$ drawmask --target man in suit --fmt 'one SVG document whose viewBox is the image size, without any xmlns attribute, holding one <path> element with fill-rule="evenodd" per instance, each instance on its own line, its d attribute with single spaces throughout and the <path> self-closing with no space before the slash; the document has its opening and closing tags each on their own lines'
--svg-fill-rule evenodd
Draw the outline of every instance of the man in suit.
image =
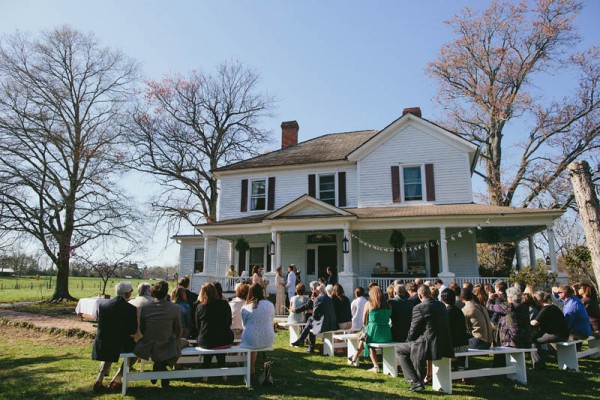
<svg viewBox="0 0 600 400">
<path fill-rule="evenodd" d="M 153 286 L 152 294 L 155 299 L 153 303 L 148 304 L 142 307 L 140 317 L 140 329 L 143 336 L 136 344 L 134 351 L 137 356 L 146 360 L 151 357 L 154 363 L 154 371 L 165 371 L 168 365 L 174 365 L 181 353 L 181 349 L 180 338 L 182 333 L 181 314 L 179 306 L 165 299 L 169 289 L 167 281 L 161 281 Z M 164 379 L 160 382 L 162 387 L 169 387 L 169 380 Z"/>
<path fill-rule="evenodd" d="M 316 288 L 312 316 L 307 320 L 307 324 L 303 330 L 300 337 L 296 342 L 292 343 L 293 346 L 301 346 L 306 338 L 308 337 L 309 342 L 308 353 L 313 353 L 316 340 L 316 335 L 322 332 L 337 330 L 338 329 L 333 301 L 325 292 L 325 285 L 321 285 Z"/>
<path fill-rule="evenodd" d="M 402 342 L 406 341 L 407 336 L 411 322 L 412 312 L 414 305 L 415 304 L 406 298 L 406 291 L 403 284 L 399 284 L 394 286 L 394 298 L 388 300 L 388 304 L 391 309 L 391 313 L 390 320 L 391 324 L 392 340 L 395 342 Z"/>
<path fill-rule="evenodd" d="M 98 319 L 98 327 L 93 346 L 92 359 L 101 361 L 100 371 L 92 389 L 97 392 L 104 390 L 103 381 L 104 377 L 109 373 L 113 362 L 118 362 L 120 353 L 133 351 L 134 345 L 133 335 L 136 333 L 138 326 L 137 311 L 136 307 L 127 302 L 130 297 L 133 289 L 130 282 L 119 282 L 115 287 L 116 297 L 107 302 L 99 306 Z M 117 373 L 109 383 L 109 388 L 116 389 L 120 389 L 123 370 L 122 364 Z"/>
<path fill-rule="evenodd" d="M 413 308 L 412 319 L 406 342 L 397 347 L 397 352 L 404 377 L 412 382 L 409 391 L 419 392 L 425 389 L 423 381 L 425 360 L 436 360 L 446 357 L 454 357 L 454 352 L 451 341 L 449 321 L 445 307 L 441 302 L 433 300 L 429 287 L 423 285 L 418 288 L 417 293 L 421 302 Z"/>
<path fill-rule="evenodd" d="M 409 298 L 408 300 L 412 302 L 414 306 L 415 306 L 420 303 L 419 297 L 417 293 L 418 288 L 417 284 L 413 282 L 408 282 L 405 286 L 406 291 L 408 292 Z"/>
</svg>

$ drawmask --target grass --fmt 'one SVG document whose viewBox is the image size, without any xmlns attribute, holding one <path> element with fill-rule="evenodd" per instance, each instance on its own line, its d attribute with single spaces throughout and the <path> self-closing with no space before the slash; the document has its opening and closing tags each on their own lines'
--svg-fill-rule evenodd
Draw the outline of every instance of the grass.
<svg viewBox="0 0 600 400">
<path fill-rule="evenodd" d="M 18 278 L 0 277 L 0 303 L 28 302 L 33 301 L 41 301 L 49 299 L 53 295 L 56 279 L 54 276 L 51 281 L 52 287 L 48 288 L 50 282 L 49 277 L 40 277 L 39 281 L 32 277 L 20 277 Z M 92 297 L 96 296 L 101 290 L 101 279 L 89 277 L 69 277 L 69 290 L 71 295 L 77 298 Z M 114 295 L 114 285 L 120 281 L 125 280 L 130 281 L 135 289 L 140 282 L 154 282 L 140 279 L 110 278 L 106 288 L 106 294 Z M 169 286 L 174 287 L 176 281 L 169 281 Z M 18 283 L 19 288 L 16 287 Z"/>
<path fill-rule="evenodd" d="M 367 372 L 371 365 L 364 361 L 359 369 L 345 365 L 345 357 L 327 357 L 305 354 L 302 349 L 288 347 L 288 332 L 280 330 L 277 334 L 275 350 L 266 355 L 273 363 L 273 376 L 276 384 L 272 387 L 256 386 L 249 390 L 245 388 L 241 377 L 232 377 L 226 383 L 214 377 L 207 384 L 195 380 L 173 381 L 170 389 L 164 390 L 148 381 L 133 382 L 128 389 L 128 399 L 196 398 L 221 400 L 254 398 L 269 399 L 409 399 L 439 399 L 447 396 L 442 393 L 434 393 L 430 386 L 424 393 L 412 394 L 407 391 L 409 385 L 402 377 L 394 378 Z M 91 340 L 70 338 L 31 331 L 21 327 L 0 326 L 0 399 L 80 399 L 93 398 L 116 399 L 123 398 L 119 393 L 94 394 L 91 390 L 99 364 L 91 359 Z M 490 377 L 473 379 L 467 384 L 455 383 L 453 399 L 530 399 L 534 397 L 541 399 L 597 399 L 600 386 L 600 360 L 581 359 L 579 372 L 559 371 L 551 358 L 548 371 L 535 371 L 528 369 L 528 386 L 517 384 L 503 377 Z M 471 364 L 492 363 L 490 359 L 476 361 Z"/>
</svg>

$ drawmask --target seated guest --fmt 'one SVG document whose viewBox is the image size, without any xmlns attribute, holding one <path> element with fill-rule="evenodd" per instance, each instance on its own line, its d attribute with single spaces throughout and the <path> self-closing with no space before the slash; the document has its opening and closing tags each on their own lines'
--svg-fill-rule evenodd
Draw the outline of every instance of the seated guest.
<svg viewBox="0 0 600 400">
<path fill-rule="evenodd" d="M 587 339 L 591 334 L 591 327 L 589 317 L 581 300 L 575 296 L 572 287 L 566 285 L 556 288 L 555 286 L 552 290 L 554 297 L 564 304 L 563 311 L 569 330 L 571 339 Z"/>
<path fill-rule="evenodd" d="M 592 331 L 592 335 L 597 338 L 600 338 L 600 306 L 599 306 L 597 293 L 594 287 L 587 283 L 581 283 L 579 287 L 579 295 L 581 296 L 581 300 L 588 314 Z"/>
<path fill-rule="evenodd" d="M 409 296 L 409 300 L 415 305 L 419 304 L 420 302 L 419 297 L 417 292 L 418 288 L 417 284 L 413 282 L 410 282 L 405 285 L 405 288 Z"/>
<path fill-rule="evenodd" d="M 358 331 L 363 329 L 364 324 L 363 319 L 363 314 L 365 305 L 368 301 L 364 295 L 364 289 L 361 287 L 357 287 L 354 293 L 355 297 L 351 304 L 352 322 L 352 330 Z"/>
<path fill-rule="evenodd" d="M 413 314 L 409 331 L 406 342 L 397 346 L 396 350 L 405 379 L 411 382 L 410 392 L 419 392 L 425 389 L 423 378 L 426 373 L 425 360 L 436 360 L 446 357 L 453 357 L 454 353 L 452 345 L 448 315 L 443 304 L 431 298 L 429 287 L 422 285 L 418 290 L 420 303 L 413 308 Z"/>
<path fill-rule="evenodd" d="M 230 305 L 220 297 L 214 285 L 210 283 L 205 283 L 201 289 L 195 316 L 196 322 L 199 332 L 197 339 L 197 345 L 206 349 L 211 349 L 228 347 L 233 345 L 234 335 L 230 328 L 232 323 L 232 315 Z M 216 355 L 218 366 L 223 367 L 225 363 L 225 353 Z M 211 365 L 212 355 L 208 355 L 203 357 L 203 366 L 207 368 Z"/>
<path fill-rule="evenodd" d="M 377 356 L 374 348 L 368 346 L 369 343 L 385 343 L 393 341 L 389 322 L 391 314 L 391 310 L 384 297 L 383 291 L 377 286 L 372 286 L 369 291 L 369 301 L 364 310 L 365 315 L 364 319 L 365 325 L 365 340 L 360 340 L 357 352 L 350 360 L 356 365 L 358 365 L 361 351 L 364 349 L 364 357 L 370 356 L 373 366 L 369 371 L 377 373 L 379 370 Z"/>
<path fill-rule="evenodd" d="M 138 285 L 137 290 L 138 294 L 135 299 L 129 300 L 129 303 L 133 305 L 137 308 L 137 314 L 138 328 L 134 336 L 134 340 L 137 342 L 141 337 L 141 332 L 139 328 L 139 319 L 141 311 L 142 306 L 143 306 L 154 301 L 154 298 L 150 295 L 151 289 L 151 284 L 144 282 Z"/>
<path fill-rule="evenodd" d="M 321 285 L 316 281 L 310 281 L 309 286 L 311 293 L 306 304 L 297 308 L 290 306 L 290 311 L 296 314 L 301 313 L 305 313 L 305 318 L 304 322 L 308 323 L 309 319 L 312 315 L 313 308 L 314 304 L 314 300 L 317 296 L 317 289 Z"/>
<path fill-rule="evenodd" d="M 152 358 L 154 371 L 165 371 L 168 365 L 173 366 L 181 354 L 181 345 L 180 339 L 182 330 L 181 323 L 181 312 L 178 306 L 166 300 L 169 288 L 167 281 L 160 281 L 154 285 L 152 292 L 155 301 L 142 307 L 140 317 L 140 329 L 143 336 L 136 344 L 134 350 L 135 354 L 139 357 L 146 360 Z M 161 387 L 169 387 L 169 380 L 164 378 L 161 382 Z"/>
<path fill-rule="evenodd" d="M 501 315 L 491 310 L 490 306 L 498 302 L 506 302 L 506 295 L 507 283 L 501 280 L 497 280 L 494 285 L 494 293 L 488 293 L 488 298 L 487 302 L 481 304 L 486 304 L 486 308 L 490 311 L 490 318 L 492 322 L 497 327 Z"/>
<path fill-rule="evenodd" d="M 529 315 L 530 320 L 533 320 L 539 311 L 539 307 L 532 294 L 523 292 L 525 293 L 522 293 L 521 304 L 527 307 L 528 307 Z"/>
<path fill-rule="evenodd" d="M 249 285 L 240 282 L 236 284 L 235 289 L 236 296 L 229 302 L 229 305 L 231 310 L 232 320 L 231 329 L 234 335 L 234 339 L 237 340 L 241 339 L 241 335 L 243 330 L 243 325 L 241 315 L 241 311 L 243 306 L 245 305 L 246 299 L 248 295 Z"/>
<path fill-rule="evenodd" d="M 533 344 L 537 347 L 537 352 L 531 353 L 533 367 L 536 369 L 545 369 L 545 363 L 547 352 L 543 344 L 568 340 L 569 334 L 569 330 L 566 321 L 562 312 L 557 306 L 553 305 L 549 294 L 541 291 L 535 293 L 534 297 L 540 310 L 534 319 L 531 320 L 531 325 L 537 329 L 532 338 Z"/>
<path fill-rule="evenodd" d="M 303 323 L 305 320 L 305 312 L 295 312 L 291 310 L 301 309 L 308 303 L 309 299 L 305 294 L 305 284 L 299 283 L 296 287 L 296 294 L 290 298 L 290 309 L 288 317 L 288 323 Z"/>
<path fill-rule="evenodd" d="M 464 307 L 464 303 L 461 301 L 460 296 L 461 292 L 461 288 L 458 284 L 454 283 L 451 283 L 448 287 L 450 289 L 454 292 L 456 301 L 454 305 L 459 309 L 461 309 Z"/>
<path fill-rule="evenodd" d="M 264 299 L 264 293 L 262 285 L 255 283 L 250 288 L 248 295 L 247 301 L 242 310 L 242 319 L 244 326 L 240 346 L 245 348 L 256 349 L 260 349 L 272 347 L 274 343 L 275 337 L 273 326 L 273 321 L 275 313 L 274 305 L 268 300 Z M 256 352 L 251 352 L 251 374 L 254 375 L 255 371 Z"/>
<path fill-rule="evenodd" d="M 455 306 L 456 299 L 454 291 L 449 288 L 443 290 L 440 296 L 442 301 L 446 305 L 446 309 L 448 313 L 453 348 L 455 353 L 468 351 L 468 337 L 465 317 L 461 310 Z M 456 370 L 464 369 L 466 357 L 457 357 L 453 362 L 453 369 Z"/>
<path fill-rule="evenodd" d="M 343 288 L 340 284 L 336 283 L 333 287 L 333 293 L 332 298 L 337 321 L 338 323 L 338 329 L 349 330 L 352 326 L 352 318 L 351 305 L 349 299 L 345 295 Z"/>
<path fill-rule="evenodd" d="M 99 373 L 93 387 L 95 392 L 104 390 L 103 381 L 104 377 L 109 374 L 113 362 L 118 362 L 120 353 L 133 351 L 134 345 L 133 335 L 137 332 L 138 322 L 136 307 L 128 303 L 132 290 L 131 282 L 118 282 L 115 287 L 116 297 L 99 306 L 98 317 L 98 326 L 92 350 L 92 359 L 101 361 Z M 109 389 L 120 389 L 122 384 L 123 364 L 109 383 Z"/>
<path fill-rule="evenodd" d="M 173 291 L 171 296 L 172 302 L 179 306 L 181 311 L 182 333 L 182 338 L 186 339 L 189 337 L 191 322 L 191 310 L 186 297 L 186 291 L 183 287 L 178 287 Z"/>
<path fill-rule="evenodd" d="M 404 342 L 406 339 L 410 325 L 414 303 L 406 298 L 406 291 L 403 285 L 399 284 L 394 287 L 393 297 L 387 301 L 391 311 L 390 323 L 391 327 L 392 341 L 397 342 Z"/>
<path fill-rule="evenodd" d="M 316 335 L 322 332 L 332 331 L 337 330 L 337 323 L 333 301 L 325 292 L 325 285 L 321 285 L 315 288 L 314 296 L 312 316 L 308 318 L 307 323 L 298 340 L 291 345 L 296 346 L 302 346 L 306 338 L 308 338 L 309 346 L 307 350 L 308 353 L 313 353 L 316 340 Z"/>
<path fill-rule="evenodd" d="M 488 311 L 480 304 L 475 301 L 475 297 L 471 291 L 467 289 L 463 289 L 461 292 L 461 299 L 465 305 L 462 309 L 467 327 L 467 331 L 470 336 L 469 340 L 468 347 L 474 349 L 489 349 L 493 342 L 493 327 L 490 320 Z"/>
<path fill-rule="evenodd" d="M 190 307 L 190 321 L 188 337 L 193 338 L 197 337 L 197 328 L 195 325 L 195 310 L 198 298 L 198 294 L 194 292 L 190 289 L 191 283 L 189 275 L 187 275 L 179 279 L 178 284 L 179 286 L 184 288 L 186 292 L 186 298 L 188 303 Z"/>
</svg>

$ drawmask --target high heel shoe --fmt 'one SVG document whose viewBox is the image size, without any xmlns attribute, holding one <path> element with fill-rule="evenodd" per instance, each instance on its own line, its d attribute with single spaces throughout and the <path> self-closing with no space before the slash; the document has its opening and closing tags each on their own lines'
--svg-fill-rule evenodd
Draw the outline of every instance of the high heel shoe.
<svg viewBox="0 0 600 400">
<path fill-rule="evenodd" d="M 358 354 L 356 354 L 353 356 L 348 357 L 349 362 L 353 365 L 357 367 L 359 366 L 360 360 L 360 355 Z"/>
</svg>

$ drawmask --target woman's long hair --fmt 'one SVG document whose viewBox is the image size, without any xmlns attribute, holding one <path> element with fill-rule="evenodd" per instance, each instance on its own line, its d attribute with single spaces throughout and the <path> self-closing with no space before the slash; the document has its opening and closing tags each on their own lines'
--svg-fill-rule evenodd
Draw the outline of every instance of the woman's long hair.
<svg viewBox="0 0 600 400">
<path fill-rule="evenodd" d="M 369 301 L 372 309 L 389 308 L 384 296 L 383 292 L 379 286 L 372 286 L 369 290 Z"/>
<path fill-rule="evenodd" d="M 202 287 L 198 299 L 198 303 L 205 305 L 212 303 L 220 299 L 218 295 L 217 290 L 213 284 L 209 283 L 205 283 Z"/>
<path fill-rule="evenodd" d="M 264 294 L 263 287 L 260 285 L 255 283 L 251 285 L 246 302 L 246 304 L 252 304 L 252 308 L 257 308 L 260 301 L 264 299 Z"/>
</svg>

